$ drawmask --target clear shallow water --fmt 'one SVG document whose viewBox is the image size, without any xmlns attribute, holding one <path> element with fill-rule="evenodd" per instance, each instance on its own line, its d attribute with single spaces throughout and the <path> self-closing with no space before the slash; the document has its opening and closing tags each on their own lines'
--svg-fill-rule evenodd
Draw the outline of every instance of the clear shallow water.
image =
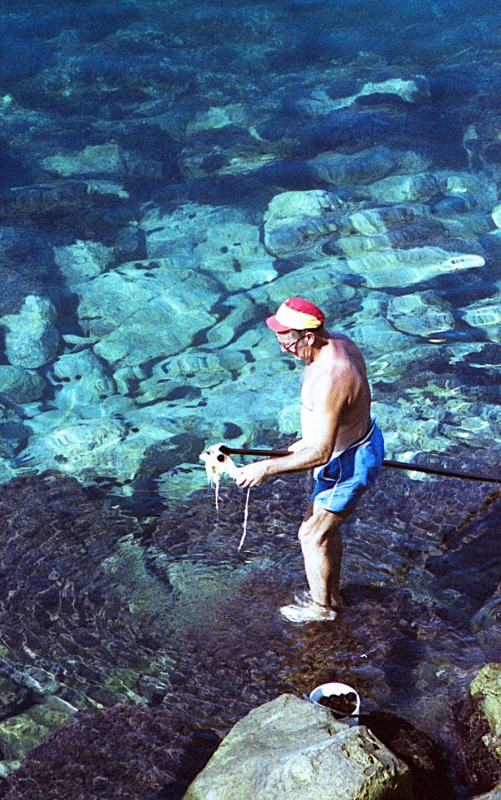
<svg viewBox="0 0 501 800">
<path fill-rule="evenodd" d="M 160 682 L 159 697 L 173 668 L 178 690 L 170 701 L 221 733 L 251 707 L 286 689 L 303 692 L 332 676 L 356 685 L 367 708 L 393 709 L 450 744 L 449 712 L 483 662 L 499 659 L 499 553 L 494 541 L 499 517 L 492 487 L 446 481 L 421 483 L 387 473 L 347 525 L 343 580 L 347 607 L 335 628 L 287 628 L 276 610 L 305 584 L 295 535 L 308 495 L 302 479 L 279 480 L 251 498 L 249 535 L 241 557 L 237 556 L 244 497 L 229 487 L 217 521 L 198 454 L 213 441 L 272 446 L 298 429 L 299 369 L 279 354 L 261 322 L 287 296 L 306 293 L 325 308 L 334 325 L 356 338 L 367 358 L 378 420 L 385 433 L 389 456 L 404 459 L 434 452 L 433 463 L 498 474 L 501 250 L 492 216 L 501 183 L 497 133 L 500 36 L 493 3 L 267 3 L 194 6 L 172 3 L 3 4 L 0 113 L 0 274 L 1 354 L 0 372 L 1 480 L 54 468 L 108 493 L 108 503 L 142 519 L 127 540 L 115 535 L 103 555 L 106 579 L 135 620 L 109 624 L 110 653 L 94 662 L 114 661 L 123 635 L 128 644 L 119 667 L 132 672 L 124 684 L 139 696 L 133 642 L 143 654 L 145 630 L 168 618 L 168 636 L 155 629 L 151 672 Z M 393 251 L 397 243 L 407 254 L 414 246 L 482 256 L 484 266 L 444 273 L 432 262 L 388 264 L 384 274 L 354 262 L 360 253 Z M 420 228 L 389 227 L 386 242 L 320 223 L 369 209 L 411 205 Z M 328 212 L 294 222 L 273 239 L 269 208 L 277 194 L 315 191 L 331 194 Z M 432 193 L 400 197 L 374 190 L 394 152 L 412 152 L 420 167 L 392 166 L 389 175 L 435 175 Z M 15 333 L 33 324 L 24 304 L 29 296 L 43 297 L 44 336 L 30 338 L 28 360 Z M 326 153 L 354 156 L 369 152 L 369 157 L 334 181 Z M 115 680 L 109 680 L 107 702 L 123 698 Z M 29 664 L 14 641 L 5 656 Z M 394 81 L 415 82 L 411 101 Z M 285 247 L 299 227 L 299 246 Z M 194 489 L 189 512 L 182 503 Z"/>
</svg>

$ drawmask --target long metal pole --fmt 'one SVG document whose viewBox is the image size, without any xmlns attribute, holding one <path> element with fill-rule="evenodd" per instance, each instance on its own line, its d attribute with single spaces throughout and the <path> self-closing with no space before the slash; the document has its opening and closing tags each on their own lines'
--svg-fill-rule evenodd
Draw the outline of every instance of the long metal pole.
<svg viewBox="0 0 501 800">
<path fill-rule="evenodd" d="M 494 478 L 475 474 L 467 472 L 459 472 L 448 470 L 435 468 L 417 464 L 392 460 L 383 460 L 383 466 L 389 468 L 426 473 L 467 480 L 482 482 L 501 484 L 501 479 Z M 290 451 L 280 451 L 263 449 L 241 448 L 233 448 L 226 445 L 221 445 L 220 450 L 224 455 L 237 455 L 261 457 L 284 457 L 292 454 Z"/>
</svg>

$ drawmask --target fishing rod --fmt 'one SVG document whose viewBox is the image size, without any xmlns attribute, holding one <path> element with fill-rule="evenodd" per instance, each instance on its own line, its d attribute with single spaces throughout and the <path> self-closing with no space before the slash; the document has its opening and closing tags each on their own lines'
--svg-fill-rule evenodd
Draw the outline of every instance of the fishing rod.
<svg viewBox="0 0 501 800">
<path fill-rule="evenodd" d="M 494 478 L 475 474 L 467 472 L 459 472 L 420 465 L 411 463 L 392 460 L 383 460 L 382 465 L 389 468 L 419 472 L 481 482 L 501 484 L 501 479 Z M 236 455 L 262 457 L 284 457 L 292 454 L 290 451 L 282 451 L 262 449 L 244 448 L 233 448 L 223 444 L 218 448 L 223 455 Z"/>
</svg>

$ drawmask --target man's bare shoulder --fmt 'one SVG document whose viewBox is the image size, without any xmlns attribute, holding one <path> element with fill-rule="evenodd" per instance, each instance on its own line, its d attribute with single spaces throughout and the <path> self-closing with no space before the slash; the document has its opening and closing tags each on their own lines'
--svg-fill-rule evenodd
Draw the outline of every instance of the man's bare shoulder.
<svg viewBox="0 0 501 800">
<path fill-rule="evenodd" d="M 359 378 L 359 370 L 353 358 L 347 348 L 338 342 L 336 346 L 330 345 L 324 348 L 320 357 L 306 368 L 305 381 L 312 390 L 317 391 L 322 387 L 327 391 L 331 391 L 333 387 L 339 388 Z"/>
<path fill-rule="evenodd" d="M 332 365 L 335 369 L 342 371 L 354 366 L 361 374 L 365 376 L 366 369 L 364 357 L 358 346 L 354 341 L 344 334 L 336 332 L 329 332 L 329 346 L 325 348 L 327 358 L 326 361 L 330 361 Z"/>
</svg>

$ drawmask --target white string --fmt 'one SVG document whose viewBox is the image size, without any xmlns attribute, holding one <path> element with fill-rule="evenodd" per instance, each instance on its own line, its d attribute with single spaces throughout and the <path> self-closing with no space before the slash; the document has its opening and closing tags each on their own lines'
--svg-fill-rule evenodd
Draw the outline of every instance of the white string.
<svg viewBox="0 0 501 800">
<path fill-rule="evenodd" d="M 217 515 L 217 519 L 219 516 L 219 485 L 220 481 L 219 480 L 219 476 L 217 476 L 218 477 L 214 480 L 215 502 L 215 506 Z"/>
<path fill-rule="evenodd" d="M 244 513 L 243 530 L 242 537 L 241 537 L 237 552 L 241 552 L 240 551 L 245 539 L 247 531 L 248 512 L 250 492 L 250 487 L 247 491 L 245 509 Z"/>
</svg>

